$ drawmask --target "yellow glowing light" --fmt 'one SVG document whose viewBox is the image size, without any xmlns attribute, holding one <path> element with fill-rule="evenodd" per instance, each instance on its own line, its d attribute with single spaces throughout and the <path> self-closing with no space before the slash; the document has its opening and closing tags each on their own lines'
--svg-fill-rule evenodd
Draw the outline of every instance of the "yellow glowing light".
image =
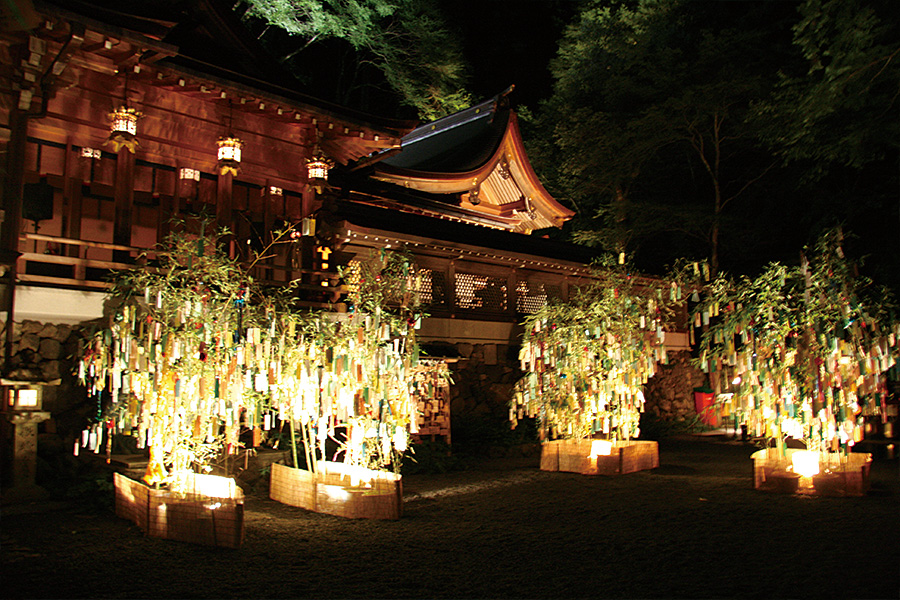
<svg viewBox="0 0 900 600">
<path fill-rule="evenodd" d="M 218 161 L 227 162 L 241 163 L 241 151 L 243 142 L 237 138 L 228 136 L 230 137 L 221 138 L 217 141 L 218 147 Z"/>
<path fill-rule="evenodd" d="M 39 393 L 37 389 L 31 388 L 23 389 L 10 389 L 8 393 L 8 405 L 17 409 L 39 409 Z"/>
<path fill-rule="evenodd" d="M 819 456 L 817 452 L 798 450 L 792 454 L 791 460 L 794 472 L 798 473 L 805 477 L 811 477 L 819 473 Z"/>
<path fill-rule="evenodd" d="M 593 440 L 591 446 L 591 450 L 589 458 L 593 459 L 599 456 L 607 456 L 612 454 L 613 445 L 611 441 L 605 440 Z"/>
<path fill-rule="evenodd" d="M 186 493 L 191 493 L 204 496 L 211 498 L 234 498 L 236 494 L 236 485 L 234 479 L 219 476 L 189 473 L 185 473 L 183 477 L 176 476 L 172 487 L 176 491 Z"/>
<path fill-rule="evenodd" d="M 136 127 L 138 119 L 141 115 L 141 113 L 132 108 L 124 107 L 119 108 L 111 114 L 112 123 L 111 130 L 112 133 L 124 133 L 132 136 L 136 135 Z"/>
<path fill-rule="evenodd" d="M 347 490 L 340 486 L 327 484 L 322 484 L 317 488 L 324 492 L 330 498 L 337 501 L 345 502 L 350 499 L 350 494 Z"/>
<path fill-rule="evenodd" d="M 313 180 L 326 180 L 328 177 L 328 173 L 332 165 L 332 164 L 327 158 L 320 156 L 315 156 L 307 162 L 308 179 Z"/>
<path fill-rule="evenodd" d="M 38 391 L 35 389 L 22 389 L 18 391 L 18 407 L 27 408 L 37 407 L 38 401 Z"/>
</svg>

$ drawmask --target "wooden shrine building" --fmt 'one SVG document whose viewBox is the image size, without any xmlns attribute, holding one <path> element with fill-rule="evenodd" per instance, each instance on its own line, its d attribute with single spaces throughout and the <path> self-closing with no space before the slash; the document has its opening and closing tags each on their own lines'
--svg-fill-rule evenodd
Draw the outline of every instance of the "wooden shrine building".
<svg viewBox="0 0 900 600">
<path fill-rule="evenodd" d="M 107 270 L 131 264 L 142 250 L 153 248 L 166 234 L 172 217 L 191 218 L 204 213 L 234 233 L 232 252 L 240 256 L 242 243 L 256 247 L 271 242 L 272 232 L 314 213 L 321 203 L 309 181 L 307 162 L 320 154 L 341 165 L 396 146 L 414 124 L 378 118 L 331 105 L 278 84 L 291 79 L 269 66 L 252 39 L 240 35 L 242 25 L 217 1 L 188 3 L 196 13 L 181 21 L 147 18 L 62 0 L 57 3 L 35 2 L 29 23 L 3 31 L 3 78 L 12 84 L 3 92 L 0 123 L 7 164 L 3 189 L 4 311 L 12 307 L 14 318 L 76 322 L 95 316 L 101 306 Z M 310 272 L 298 273 L 296 259 L 283 252 L 260 276 L 277 281 L 315 276 Z M 331 298 L 316 281 L 309 281 L 321 297 Z M 73 10 L 88 7 L 88 16 Z"/>
<path fill-rule="evenodd" d="M 407 248 L 427 274 L 421 290 L 429 313 L 419 337 L 484 370 L 470 373 L 481 394 L 492 384 L 506 385 L 515 375 L 515 356 L 522 318 L 555 297 L 567 298 L 571 287 L 590 275 L 591 250 L 533 233 L 560 226 L 574 214 L 546 192 L 529 163 L 508 91 L 459 113 L 425 125 L 377 117 L 324 102 L 305 92 L 265 54 L 226 6 L 214 0 L 178 4 L 187 13 L 165 14 L 155 2 L 152 8 L 63 0 L 14 0 L 15 14 L 4 13 L 0 35 L 0 143 L 3 153 L 0 253 L 0 318 L 5 324 L 4 372 L 29 370 L 33 377 L 60 378 L 60 352 L 41 355 L 41 342 L 40 324 L 53 324 L 55 334 L 102 316 L 110 269 L 133 268 L 140 256 L 164 238 L 174 218 L 194 222 L 203 214 L 231 231 L 230 252 L 239 259 L 273 241 L 274 232 L 296 225 L 303 234 L 254 268 L 254 280 L 271 284 L 298 282 L 298 302 L 307 307 L 340 312 L 345 289 L 337 270 L 384 248 Z M 309 169 L 320 158 L 333 167 L 326 180 Z M 685 347 L 685 335 L 666 338 L 671 348 Z"/>
</svg>

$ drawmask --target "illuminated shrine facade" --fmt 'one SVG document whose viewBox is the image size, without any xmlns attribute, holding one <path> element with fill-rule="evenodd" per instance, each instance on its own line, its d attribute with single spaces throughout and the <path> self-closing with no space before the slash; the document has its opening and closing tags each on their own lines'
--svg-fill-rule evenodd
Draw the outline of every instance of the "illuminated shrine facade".
<svg viewBox="0 0 900 600">
<path fill-rule="evenodd" d="M 370 115 L 330 104 L 298 91 L 245 33 L 228 8 L 210 0 L 192 3 L 191 26 L 98 8 L 89 15 L 78 14 L 79 4 L 56 0 L 42 3 L 2 32 L 2 69 L 12 87 L 3 92 L 0 114 L 6 173 L 3 183 L 2 263 L 3 311 L 19 325 L 8 329 L 5 368 L 39 380 L 55 357 L 20 358 L 26 322 L 73 328 L 103 316 L 109 270 L 131 268 L 168 233 L 173 219 L 196 221 L 204 214 L 233 233 L 226 245 L 230 255 L 241 260 L 269 245 L 276 231 L 295 225 L 291 243 L 277 245 L 249 274 L 261 285 L 296 283 L 298 307 L 344 312 L 346 285 L 352 285 L 356 265 L 382 249 L 408 248 L 423 273 L 419 291 L 428 314 L 417 336 L 435 355 L 482 366 L 471 376 L 483 390 L 510 382 L 523 318 L 554 298 L 564 299 L 590 276 L 591 250 L 542 236 L 543 231 L 560 227 L 574 215 L 545 190 L 528 161 L 509 90 L 452 116 L 424 125 Z M 449 438 L 450 393 L 444 390 L 433 402 L 427 431 Z M 686 335 L 667 333 L 669 349 L 686 349 Z M 505 405 L 504 389 L 496 389 L 497 402 Z"/>
</svg>

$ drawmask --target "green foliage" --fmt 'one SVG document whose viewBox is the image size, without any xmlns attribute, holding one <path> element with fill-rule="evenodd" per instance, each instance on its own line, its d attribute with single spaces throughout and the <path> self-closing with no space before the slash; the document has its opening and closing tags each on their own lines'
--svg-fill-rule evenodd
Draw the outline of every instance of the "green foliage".
<svg viewBox="0 0 900 600">
<path fill-rule="evenodd" d="M 294 55 L 315 43 L 331 39 L 343 40 L 353 49 L 355 62 L 374 65 L 404 104 L 415 108 L 423 120 L 432 120 L 468 107 L 472 97 L 465 91 L 466 69 L 459 45 L 446 28 L 438 3 L 425 0 L 370 0 L 362 2 L 346 2 L 335 0 L 242 0 L 249 7 L 248 14 L 303 40 L 300 48 L 294 51 Z"/>
<path fill-rule="evenodd" d="M 212 232 L 201 223 L 194 232 L 180 226 L 154 253 L 154 266 L 120 273 L 113 289 L 110 326 L 97 333 L 87 346 L 81 365 L 81 376 L 91 395 L 106 400 L 91 433 L 94 440 L 103 438 L 108 453 L 113 449 L 108 431 L 135 433 L 139 448 L 150 447 L 150 464 L 145 480 L 158 484 L 189 470 L 209 471 L 223 450 L 231 455 L 243 444 L 242 433 L 252 429 L 257 437 L 277 419 L 287 423 L 293 461 L 299 465 L 298 448 L 302 445 L 305 463 L 313 466 L 330 455 L 326 446 L 333 441 L 345 452 L 345 463 L 372 468 L 398 467 L 407 443 L 407 429 L 416 415 L 410 381 L 419 371 L 415 326 L 418 316 L 417 271 L 406 253 L 383 250 L 368 261 L 356 261 L 357 277 L 348 295 L 349 313 L 298 312 L 292 309 L 289 284 L 282 290 L 259 289 L 247 273 L 269 248 L 240 262 L 225 255 L 220 247 L 228 232 Z M 290 236 L 288 231 L 275 233 L 275 243 Z M 337 440 L 339 427 L 346 432 L 345 440 Z M 282 429 L 279 442 L 288 442 Z"/>
<path fill-rule="evenodd" d="M 593 220 L 582 218 L 576 240 L 617 250 L 635 250 L 674 239 L 693 255 L 706 254 L 715 272 L 723 233 L 734 205 L 742 203 L 775 162 L 756 147 L 756 138 L 745 117 L 752 102 L 766 97 L 776 78 L 776 67 L 790 41 L 782 17 L 785 9 L 775 3 L 759 4 L 730 3 L 712 8 L 706 3 L 673 0 L 605 1 L 587 2 L 578 19 L 568 28 L 552 67 L 556 83 L 552 97 L 542 106 L 540 131 L 551 140 L 539 146 L 533 159 L 555 193 L 571 200 Z"/>
<path fill-rule="evenodd" d="M 742 277 L 736 280 L 721 275 L 704 286 L 704 299 L 696 308 L 695 322 L 709 323 L 700 340 L 697 366 L 710 373 L 717 392 L 728 392 L 733 412 L 744 412 L 757 436 L 803 439 L 811 449 L 836 448 L 860 439 L 862 411 L 876 411 L 886 388 L 886 376 L 900 357 L 900 326 L 896 304 L 889 293 L 874 286 L 843 253 L 844 236 L 840 228 L 826 232 L 799 266 L 791 267 L 773 262 L 756 278 Z"/>
<path fill-rule="evenodd" d="M 594 281 L 579 290 L 569 302 L 550 303 L 526 319 L 525 328 L 526 334 L 520 354 L 522 369 L 527 374 L 517 383 L 509 417 L 514 425 L 525 415 L 537 417 L 541 438 L 586 438 L 596 434 L 603 434 L 613 440 L 627 440 L 638 435 L 638 423 L 644 402 L 642 386 L 655 371 L 656 362 L 665 361 L 665 351 L 662 347 L 663 328 L 668 326 L 672 304 L 678 300 L 669 289 L 664 294 L 658 283 L 636 277 L 627 266 L 609 258 L 599 264 Z M 624 263 L 624 255 L 617 261 Z"/>
<path fill-rule="evenodd" d="M 800 49 L 806 62 L 806 70 L 782 71 L 780 83 L 771 98 L 757 105 L 757 116 L 762 127 L 761 136 L 787 161 L 811 159 L 811 168 L 816 176 L 822 176 L 832 164 L 843 164 L 856 168 L 881 159 L 892 150 L 896 151 L 900 137 L 900 123 L 896 117 L 900 74 L 900 20 L 895 2 L 876 0 L 804 0 L 799 9 L 800 19 L 793 28 L 795 45 Z"/>
</svg>

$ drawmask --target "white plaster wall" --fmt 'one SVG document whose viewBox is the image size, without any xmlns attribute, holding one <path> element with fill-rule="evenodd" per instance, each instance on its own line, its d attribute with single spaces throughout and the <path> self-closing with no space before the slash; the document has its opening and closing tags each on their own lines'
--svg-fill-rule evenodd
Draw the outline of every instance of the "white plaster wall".
<svg viewBox="0 0 900 600">
<path fill-rule="evenodd" d="M 13 317 L 16 322 L 20 322 L 24 320 L 34 320 L 46 323 L 56 323 L 75 324 L 103 317 L 103 306 L 108 294 L 101 292 L 38 287 L 18 284 L 16 288 L 16 294 Z"/>
</svg>

